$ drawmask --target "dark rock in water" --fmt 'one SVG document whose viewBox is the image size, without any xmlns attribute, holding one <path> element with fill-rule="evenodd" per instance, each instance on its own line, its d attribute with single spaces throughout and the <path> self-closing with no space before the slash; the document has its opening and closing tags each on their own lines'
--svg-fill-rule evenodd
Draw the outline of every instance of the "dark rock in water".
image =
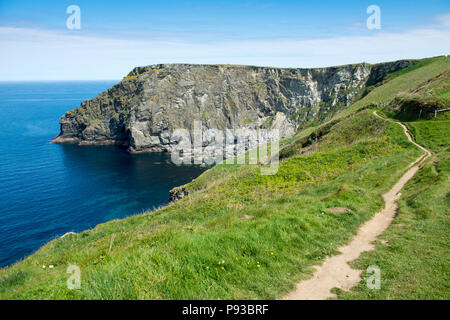
<svg viewBox="0 0 450 320">
<path fill-rule="evenodd" d="M 372 65 L 364 63 L 335 67 L 309 69 L 222 65 L 163 64 L 135 68 L 120 82 L 91 100 L 82 102 L 79 108 L 68 111 L 60 120 L 61 133 L 53 142 L 60 143 L 101 144 L 118 144 L 128 147 L 129 152 L 172 151 L 178 140 L 172 139 L 172 132 L 179 127 L 192 131 L 194 121 L 200 121 L 204 129 L 234 130 L 239 128 L 260 129 L 276 128 L 280 130 L 280 138 L 292 136 L 298 128 L 311 121 L 324 121 L 340 110 L 347 107 L 362 95 L 366 86 L 375 84 L 383 80 L 387 74 L 399 70 L 415 63 L 412 59 Z"/>
<path fill-rule="evenodd" d="M 179 200 L 183 199 L 189 195 L 189 191 L 183 187 L 178 187 L 169 191 L 169 203 L 175 202 Z"/>
</svg>

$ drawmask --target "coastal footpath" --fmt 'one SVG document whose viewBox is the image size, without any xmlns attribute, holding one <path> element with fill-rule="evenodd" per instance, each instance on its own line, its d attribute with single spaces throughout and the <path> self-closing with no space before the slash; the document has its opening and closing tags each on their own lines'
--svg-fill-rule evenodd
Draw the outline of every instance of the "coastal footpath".
<svg viewBox="0 0 450 320">
<path fill-rule="evenodd" d="M 178 128 L 186 129 L 192 132 L 194 121 L 202 123 L 203 143 L 208 144 L 212 138 L 207 133 L 208 129 L 228 130 L 227 132 L 235 141 L 239 138 L 237 129 L 278 129 L 280 138 L 292 137 L 296 131 L 308 124 L 323 122 L 365 95 L 375 86 L 381 84 L 388 74 L 398 71 L 415 64 L 418 60 L 401 60 L 373 65 L 364 63 L 325 68 L 307 69 L 225 65 L 163 64 L 135 68 L 120 82 L 91 100 L 85 101 L 78 108 L 68 111 L 60 120 L 61 132 L 53 141 L 57 143 L 77 143 L 81 145 L 98 144 L 115 144 L 127 147 L 130 152 L 172 151 L 178 140 L 171 135 Z M 250 147 L 262 142 L 254 139 L 250 143 Z"/>
</svg>

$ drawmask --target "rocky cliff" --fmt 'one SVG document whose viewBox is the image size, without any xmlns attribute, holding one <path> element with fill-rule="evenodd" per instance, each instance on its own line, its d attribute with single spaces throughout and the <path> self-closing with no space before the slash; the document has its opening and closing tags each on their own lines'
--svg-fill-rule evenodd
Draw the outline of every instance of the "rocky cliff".
<svg viewBox="0 0 450 320">
<path fill-rule="evenodd" d="M 181 128 L 192 130 L 194 121 L 201 121 L 203 129 L 272 128 L 280 129 L 282 138 L 293 135 L 298 128 L 311 121 L 322 121 L 361 97 L 366 86 L 375 84 L 383 80 L 388 74 L 416 63 L 407 59 L 394 62 L 371 65 L 365 63 L 335 67 L 310 69 L 303 69 L 224 65 L 201 65 L 179 64 L 155 65 L 135 68 L 120 82 L 91 100 L 82 102 L 81 106 L 68 112 L 60 119 L 61 131 L 54 143 L 76 142 L 82 144 L 119 144 L 128 147 L 130 152 L 160 151 L 171 151 L 176 142 L 170 137 L 174 129 Z"/>
</svg>

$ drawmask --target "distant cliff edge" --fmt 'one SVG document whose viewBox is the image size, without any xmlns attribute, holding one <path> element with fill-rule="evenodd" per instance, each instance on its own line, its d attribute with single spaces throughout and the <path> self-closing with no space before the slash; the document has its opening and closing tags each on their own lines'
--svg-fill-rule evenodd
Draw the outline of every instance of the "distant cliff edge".
<svg viewBox="0 0 450 320">
<path fill-rule="evenodd" d="M 402 69 L 417 62 L 414 60 L 402 60 L 394 62 L 371 65 L 365 63 L 333 67 L 308 69 L 259 67 L 253 66 L 173 64 L 163 64 L 135 68 L 123 80 L 91 100 L 82 102 L 80 107 L 69 111 L 60 119 L 61 133 L 54 139 L 54 143 L 105 144 L 116 144 L 126 146 L 130 152 L 171 151 L 177 141 L 173 141 L 171 137 L 173 130 L 180 128 L 192 130 L 194 121 L 201 121 L 203 129 L 274 128 L 279 128 L 281 137 L 288 137 L 293 135 L 297 129 L 312 121 L 320 122 L 330 117 L 363 96 L 367 88 L 383 81 L 388 74 Z"/>
</svg>

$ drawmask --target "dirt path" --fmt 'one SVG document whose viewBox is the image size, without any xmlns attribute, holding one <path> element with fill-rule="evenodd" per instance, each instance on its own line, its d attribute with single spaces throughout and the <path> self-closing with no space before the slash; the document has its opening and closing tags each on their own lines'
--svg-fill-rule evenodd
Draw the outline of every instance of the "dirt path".
<svg viewBox="0 0 450 320">
<path fill-rule="evenodd" d="M 388 192 L 383 195 L 385 203 L 385 208 L 381 211 L 375 214 L 374 217 L 362 225 L 355 236 L 350 243 L 338 249 L 340 254 L 332 257 L 328 257 L 321 266 L 314 266 L 316 270 L 312 278 L 300 282 L 294 291 L 282 298 L 284 300 L 314 300 L 331 298 L 336 296 L 329 291 L 335 287 L 345 290 L 349 290 L 361 281 L 361 270 L 356 270 L 351 268 L 348 263 L 358 258 L 363 252 L 372 250 L 376 247 L 373 244 L 377 237 L 384 232 L 395 218 L 397 207 L 396 201 L 401 195 L 400 191 L 406 183 L 409 180 L 415 175 L 423 161 L 431 155 L 431 152 L 414 142 L 406 126 L 399 122 L 395 122 L 402 127 L 409 141 L 425 152 L 425 153 L 407 167 L 407 171 Z M 374 110 L 374 115 L 384 120 L 388 120 L 381 117 Z"/>
</svg>

